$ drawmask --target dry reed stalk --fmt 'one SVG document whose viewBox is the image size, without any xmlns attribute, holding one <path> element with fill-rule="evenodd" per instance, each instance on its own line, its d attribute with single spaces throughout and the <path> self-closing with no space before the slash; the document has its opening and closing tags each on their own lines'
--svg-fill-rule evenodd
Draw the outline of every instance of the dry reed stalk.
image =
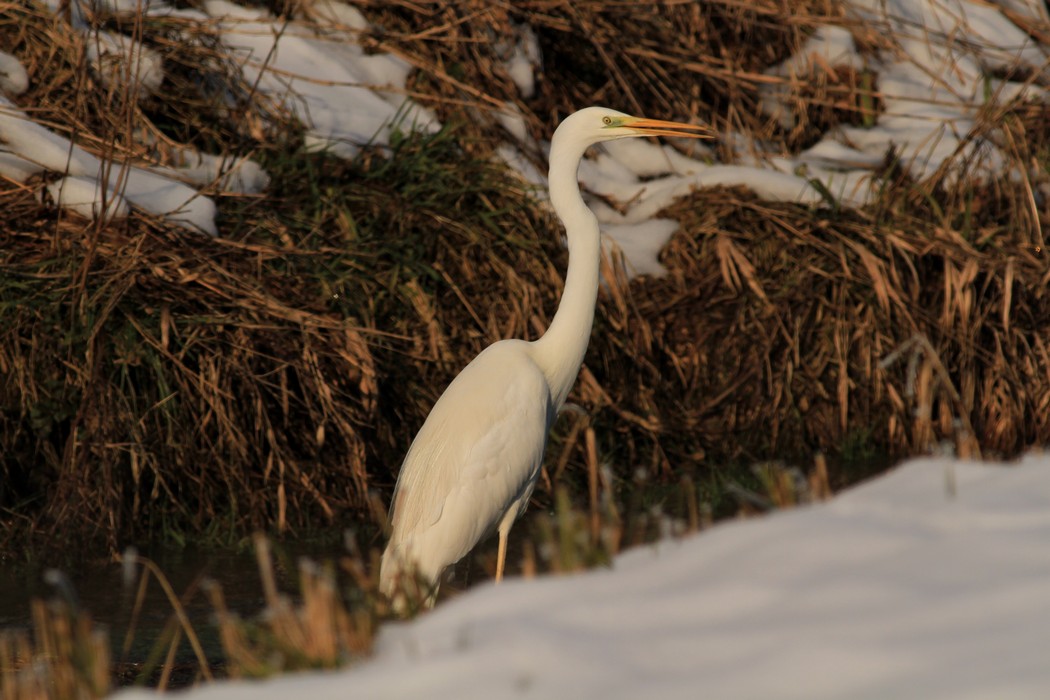
<svg viewBox="0 0 1050 700">
<path fill-rule="evenodd" d="M 151 575 L 161 588 L 171 606 L 173 614 L 168 624 L 170 632 L 170 641 L 166 660 L 162 670 L 162 678 L 169 678 L 174 662 L 174 655 L 177 650 L 181 635 L 185 634 L 198 663 L 200 673 L 205 680 L 213 680 L 209 664 L 197 634 L 194 630 L 184 605 L 167 578 L 155 562 L 132 551 L 125 551 L 120 560 L 123 566 L 141 566 L 143 571 L 132 619 L 134 621 L 139 614 L 139 605 L 143 599 L 148 579 Z M 129 647 L 134 628 L 133 622 L 128 632 L 128 636 L 125 641 L 125 650 Z"/>
<path fill-rule="evenodd" d="M 881 106 L 873 77 L 822 65 L 793 80 L 769 78 L 764 71 L 790 54 L 818 23 L 830 18 L 850 29 L 863 51 L 894 49 L 876 29 L 849 24 L 835 3 L 721 0 L 656 6 L 602 1 L 578 5 L 543 1 L 510 4 L 364 2 L 383 34 L 364 37 L 369 48 L 395 51 L 417 68 L 408 91 L 457 126 L 450 134 L 400 145 L 395 158 L 367 150 L 351 165 L 297 152 L 300 132 L 227 63 L 211 26 L 103 14 L 96 19 L 136 33 L 164 53 L 171 90 L 144 104 L 102 89 L 83 65 L 84 46 L 58 18 L 16 2 L 0 14 L 0 42 L 13 47 L 34 80 L 18 104 L 97 155 L 171 165 L 185 143 L 261 157 L 276 179 L 264 198 L 220 198 L 224 239 L 203 241 L 139 214 L 118 225 L 87 224 L 42 206 L 34 197 L 43 182 L 2 189 L 0 276 L 6 282 L 1 335 L 0 505 L 6 532 L 38 533 L 35 543 L 61 543 L 61 524 L 75 520 L 111 547 L 162 521 L 200 532 L 216 521 L 239 533 L 267 527 L 287 533 L 348 522 L 381 530 L 396 464 L 442 386 L 485 345 L 501 337 L 535 338 L 546 327 L 558 301 L 566 259 L 550 216 L 525 203 L 525 188 L 490 166 L 491 146 L 504 138 L 487 107 L 514 101 L 534 136 L 547 137 L 562 114 L 596 101 L 672 118 L 695 118 L 797 151 L 837 124 L 868 125 Z M 592 347 L 572 399 L 587 414 L 553 444 L 544 498 L 565 481 L 593 491 L 594 469 L 583 428 L 616 439 L 616 476 L 642 470 L 665 483 L 774 457 L 836 456 L 860 435 L 877 451 L 907 455 L 949 439 L 961 454 L 1013 454 L 1050 435 L 1050 307 L 1039 167 L 1050 147 L 1050 115 L 1044 106 L 1016 104 L 985 113 L 974 137 L 993 127 L 1021 179 L 972 185 L 912 181 L 888 153 L 880 199 L 861 213 L 766 203 L 740 189 L 707 189 L 671 209 L 683 226 L 663 254 L 667 277 L 614 284 L 600 298 Z M 501 66 L 499 40 L 524 21 L 534 28 L 545 58 L 537 96 L 524 100 Z M 909 363 L 879 364 L 918 333 L 931 347 L 913 368 L 928 377 L 921 394 L 908 395 Z M 783 128 L 758 110 L 759 85 L 778 85 L 790 97 L 795 126 Z M 838 488 L 847 477 L 831 466 L 826 481 Z"/>
<path fill-rule="evenodd" d="M 591 541 L 596 544 L 599 540 L 601 527 L 601 515 L 599 506 L 598 456 L 596 442 L 596 438 L 593 428 L 587 427 L 585 435 L 587 453 L 590 517 L 590 527 Z"/>
<path fill-rule="evenodd" d="M 375 632 L 375 611 L 369 608 L 348 608 L 336 588 L 334 573 L 329 567 L 320 567 L 304 560 L 299 563 L 299 584 L 302 601 L 298 606 L 278 591 L 269 541 L 258 534 L 254 539 L 265 601 L 265 609 L 256 621 L 246 623 L 230 612 L 219 585 L 212 584 L 207 589 L 218 620 L 221 643 L 228 662 L 227 670 L 231 677 L 259 677 L 304 668 L 335 668 L 368 654 Z"/>
<path fill-rule="evenodd" d="M 95 629 L 87 613 L 72 610 L 70 606 L 60 601 L 46 602 L 35 598 L 31 605 L 33 628 L 32 641 L 26 633 L 6 631 L 0 632 L 0 691 L 6 700 L 50 700 L 56 698 L 90 699 L 103 697 L 109 693 L 111 668 L 108 638 L 103 630 Z"/>
<path fill-rule="evenodd" d="M 692 533 L 698 532 L 701 528 L 701 523 L 700 512 L 695 485 L 691 477 L 687 475 L 682 477 L 681 484 L 681 490 L 686 499 L 687 528 L 687 532 Z"/>
<path fill-rule="evenodd" d="M 814 469 L 810 474 L 808 479 L 809 491 L 813 498 L 819 501 L 827 500 L 833 495 L 829 481 L 829 475 L 826 457 L 822 453 L 818 453 L 814 459 Z"/>
</svg>

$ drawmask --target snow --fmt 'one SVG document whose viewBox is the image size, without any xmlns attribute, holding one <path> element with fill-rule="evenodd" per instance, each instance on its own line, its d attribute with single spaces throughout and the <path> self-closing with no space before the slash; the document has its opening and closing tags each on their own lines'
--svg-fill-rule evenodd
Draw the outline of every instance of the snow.
<svg viewBox="0 0 1050 700">
<path fill-rule="evenodd" d="M 154 172 L 201 186 L 217 182 L 224 191 L 243 194 L 253 194 L 263 191 L 270 182 L 269 176 L 261 166 L 247 158 L 227 158 L 215 156 L 191 149 L 187 149 L 177 154 L 177 166 L 169 168 L 160 166 L 153 167 Z"/>
<path fill-rule="evenodd" d="M 647 274 L 657 276 L 664 273 L 664 269 L 658 260 L 659 253 L 679 228 L 679 223 L 671 219 L 652 218 L 638 223 L 606 224 L 603 228 L 603 244 L 607 252 L 622 255 L 624 259 L 624 269 L 631 276 Z"/>
<path fill-rule="evenodd" d="M 105 86 L 118 91 L 127 91 L 141 100 L 158 90 L 163 80 L 163 61 L 159 53 L 136 39 L 124 34 L 109 32 L 92 27 L 88 19 L 94 11 L 133 13 L 144 9 L 148 11 L 151 5 L 159 6 L 164 3 L 152 3 L 148 0 L 72 0 L 68 8 L 73 28 L 83 39 L 89 65 Z M 62 13 L 62 0 L 43 0 L 43 5 L 54 14 Z"/>
<path fill-rule="evenodd" d="M 49 193 L 58 205 L 68 207 L 86 217 L 104 213 L 109 218 L 126 217 L 128 210 L 124 200 L 148 212 L 163 216 L 175 223 L 216 236 L 214 201 L 188 186 L 147 169 L 100 159 L 60 136 L 33 121 L 5 97 L 0 96 L 0 174 L 21 183 L 32 175 L 48 170 L 66 175 L 64 184 L 48 186 Z"/>
<path fill-rule="evenodd" d="M 846 28 L 835 26 L 820 26 L 799 50 L 787 59 L 765 71 L 766 75 L 782 79 L 764 86 L 760 89 L 762 110 L 775 117 L 782 127 L 789 128 L 795 123 L 789 108 L 791 97 L 791 82 L 805 77 L 814 66 L 826 67 L 839 66 L 854 68 L 859 70 L 864 68 L 864 62 L 857 52 L 852 36 Z"/>
<path fill-rule="evenodd" d="M 87 60 L 104 85 L 115 90 L 123 91 L 127 90 L 141 100 L 158 91 L 164 78 L 163 61 L 158 52 L 122 34 L 116 34 L 100 30 L 86 32 Z"/>
<path fill-rule="evenodd" d="M 513 40 L 499 39 L 495 42 L 496 54 L 502 56 L 504 69 L 518 89 L 522 97 L 527 99 L 533 97 L 535 93 L 536 72 L 541 64 L 541 52 L 537 36 L 530 26 L 512 22 L 510 35 Z"/>
<path fill-rule="evenodd" d="M 225 0 L 210 0 L 204 4 L 206 12 L 217 21 L 222 41 L 236 58 L 247 82 L 257 86 L 308 128 L 307 142 L 311 147 L 327 150 L 341 157 L 353 158 L 364 144 L 387 145 L 393 130 L 436 132 L 441 127 L 432 112 L 405 97 L 404 91 L 409 65 L 401 59 L 387 54 L 366 55 L 361 47 L 345 32 L 332 31 L 325 35 L 304 24 L 273 18 L 265 9 L 250 10 Z M 334 2 L 318 18 L 330 16 Z"/>
<path fill-rule="evenodd" d="M 811 72 L 843 67 L 870 71 L 877 83 L 884 110 L 871 128 L 849 127 L 830 132 L 814 148 L 826 154 L 828 142 L 848 146 L 871 157 L 869 165 L 817 170 L 818 177 L 830 192 L 848 193 L 846 204 L 859 207 L 869 202 L 879 189 L 875 180 L 859 176 L 894 148 L 907 168 L 921 181 L 936 176 L 944 167 L 949 182 L 964 176 L 979 180 L 1003 173 L 1007 159 L 994 144 L 996 133 L 975 136 L 979 110 L 993 104 L 1004 104 L 1015 99 L 1046 99 L 1045 91 L 1036 86 L 993 79 L 992 71 L 1026 67 L 1044 73 L 1050 57 L 1050 47 L 1038 43 L 997 8 L 978 0 L 850 0 L 846 9 L 852 17 L 896 42 L 896 50 L 865 57 L 858 53 L 851 36 L 843 27 L 820 27 L 800 51 L 781 64 L 768 70 L 766 75 L 804 81 Z M 775 83 L 762 87 L 762 108 L 786 127 L 793 123 L 787 85 Z M 1010 0 L 1011 9 L 1032 16 L 1045 16 L 1045 7 L 1037 1 Z M 797 164 L 811 159 L 807 152 L 794 160 Z M 869 186 L 858 190 L 863 179 Z"/>
<path fill-rule="evenodd" d="M 129 212 L 127 201 L 120 195 L 105 189 L 99 180 L 92 178 L 79 177 L 70 175 L 46 185 L 45 188 L 52 200 L 59 206 L 72 209 L 83 217 L 89 219 L 97 218 L 112 219 L 126 218 Z"/>
<path fill-rule="evenodd" d="M 524 116 L 519 108 L 514 103 L 506 102 L 503 109 L 496 112 L 496 117 L 497 121 L 517 142 L 524 143 L 534 146 L 530 138 L 527 125 Z"/>
<path fill-rule="evenodd" d="M 5 93 L 9 95 L 17 95 L 23 93 L 28 87 L 28 73 L 17 58 L 0 50 L 0 93 Z"/>
<path fill-rule="evenodd" d="M 810 206 L 865 206 L 879 193 L 878 171 L 892 151 L 918 180 L 935 177 L 979 179 L 1004 175 L 1009 159 L 998 149 L 996 132 L 976 136 L 980 110 L 1014 100 L 1047 100 L 1048 92 L 1035 81 L 1009 82 L 998 75 L 1046 74 L 1050 48 L 1018 24 L 1026 18 L 1047 21 L 1047 9 L 1040 0 L 1001 0 L 997 5 L 978 0 L 847 0 L 847 22 L 818 26 L 795 54 L 765 72 L 774 79 L 760 89 L 760 108 L 787 129 L 794 125 L 792 83 L 841 67 L 872 74 L 884 107 L 871 126 L 836 128 L 804 152 L 790 156 L 740 134 L 725 135 L 734 162 L 718 163 L 713 152 L 692 142 L 690 151 L 634 139 L 603 144 L 581 166 L 581 180 L 609 240 L 619 240 L 627 275 L 665 273 L 655 256 L 673 229 L 660 210 L 696 189 L 717 186 L 750 188 L 761 198 Z M 358 8 L 338 0 L 307 2 L 291 20 L 226 0 L 208 0 L 195 9 L 180 9 L 162 0 L 74 0 L 69 7 L 74 31 L 83 36 L 89 64 L 107 87 L 143 98 L 160 89 L 165 73 L 161 56 L 140 38 L 93 28 L 96 11 L 166 17 L 217 32 L 219 47 L 276 110 L 292 116 L 305 126 L 307 146 L 352 159 L 364 144 L 385 147 L 396 130 L 434 132 L 441 127 L 434 113 L 407 95 L 407 80 L 414 67 L 397 55 L 364 50 L 358 41 L 371 27 Z M 127 215 L 127 205 L 216 236 L 215 191 L 260 192 L 270 180 L 257 163 L 184 149 L 169 165 L 105 166 L 68 141 L 41 127 L 32 129 L 13 126 L 11 116 L 32 123 L 26 113 L 0 101 L 0 175 L 21 183 L 44 169 L 73 179 L 69 193 L 52 199 L 85 215 L 98 215 L 107 200 L 107 216 Z M 519 106 L 509 101 L 491 117 L 505 129 L 508 141 L 496 146 L 496 155 L 543 195 L 546 142 L 535 143 Z M 491 41 L 504 71 L 525 100 L 535 93 L 543 56 L 534 28 L 514 22 Z M 27 90 L 28 74 L 13 56 L 0 52 L 0 91 L 15 95 Z M 849 26 L 873 27 L 890 42 L 874 53 L 859 51 Z M 107 170 L 128 173 L 117 182 L 100 173 Z M 44 6 L 57 13 L 60 0 L 44 0 Z M 94 191 L 97 201 L 81 201 Z"/>
<path fill-rule="evenodd" d="M 1013 465 L 965 462 L 944 458 L 916 459 L 829 501 L 753 519 L 729 522 L 689 537 L 629 551 L 615 559 L 612 568 L 572 576 L 510 581 L 478 587 L 411 622 L 384 625 L 373 658 L 341 672 L 293 675 L 266 682 L 221 682 L 180 695 L 187 700 L 263 700 L 300 696 L 321 700 L 350 697 L 388 698 L 597 697 L 848 699 L 910 697 L 956 699 L 1050 698 L 1050 456 L 1034 454 Z M 118 694 L 121 700 L 153 697 L 143 690 Z"/>
</svg>

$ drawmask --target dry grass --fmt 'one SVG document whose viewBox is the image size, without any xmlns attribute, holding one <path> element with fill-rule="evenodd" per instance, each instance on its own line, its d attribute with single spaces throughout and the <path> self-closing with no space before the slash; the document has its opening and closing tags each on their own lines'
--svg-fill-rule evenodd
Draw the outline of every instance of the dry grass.
<svg viewBox="0 0 1050 700">
<path fill-rule="evenodd" d="M 57 601 L 49 603 L 35 599 L 32 610 L 34 635 L 8 631 L 0 632 L 0 695 L 7 700 L 89 700 L 107 695 L 110 688 L 110 655 L 108 638 L 104 630 L 95 628 L 86 612 L 73 610 L 68 603 Z"/>
<path fill-rule="evenodd" d="M 898 454 L 923 453 L 941 439 L 955 439 L 958 421 L 990 453 L 1013 454 L 1049 433 L 1043 407 L 1048 400 L 1045 321 L 1050 310 L 1041 286 L 1046 268 L 1041 251 L 1030 244 L 1006 243 L 1015 233 L 998 224 L 994 245 L 975 245 L 951 227 L 933 231 L 921 219 L 927 212 L 903 212 L 888 222 L 866 214 L 842 214 L 826 218 L 803 215 L 790 206 L 762 204 L 744 193 L 707 192 L 675 210 L 692 233 L 675 238 L 665 256 L 671 276 L 635 288 L 634 307 L 615 321 L 631 334 L 608 333 L 598 336 L 600 362 L 587 362 L 595 378 L 582 386 L 620 415 L 662 417 L 648 422 L 650 463 L 673 471 L 675 464 L 658 453 L 668 449 L 664 437 L 691 436 L 702 451 L 723 455 L 727 447 L 746 460 L 840 446 L 858 426 L 872 428 L 876 443 Z M 904 348 L 922 351 L 911 361 L 892 362 Z"/>
<path fill-rule="evenodd" d="M 207 591 L 217 614 L 220 638 L 226 659 L 225 673 L 230 677 L 263 677 L 279 673 L 314 668 L 336 668 L 362 657 L 370 651 L 376 627 L 376 606 L 373 598 L 361 598 L 356 606 L 347 606 L 336 584 L 335 572 L 331 566 L 320 566 L 305 560 L 299 564 L 301 604 L 297 605 L 278 591 L 268 542 L 264 537 L 256 536 L 255 543 L 266 606 L 265 611 L 255 620 L 245 622 L 228 610 L 221 590 L 214 585 Z M 358 591 L 374 595 L 374 581 L 362 572 L 358 561 L 348 561 L 348 566 L 355 575 Z"/>
<path fill-rule="evenodd" d="M 96 626 L 87 612 L 77 606 L 71 584 L 58 572 L 52 574 L 63 597 L 48 601 L 32 600 L 32 635 L 16 630 L 0 631 L 0 692 L 5 700 L 86 700 L 107 696 L 114 685 L 135 684 L 170 690 L 222 678 L 263 677 L 296 670 L 340 667 L 363 657 L 370 651 L 382 602 L 376 596 L 374 578 L 366 573 L 359 559 L 344 559 L 342 568 L 351 575 L 350 586 L 336 584 L 336 569 L 331 563 L 320 566 L 303 559 L 299 564 L 299 603 L 279 591 L 275 564 L 267 538 L 257 534 L 254 540 L 264 596 L 264 608 L 245 618 L 231 611 L 217 582 L 196 580 L 185 592 L 176 592 L 160 568 L 149 559 L 128 551 L 122 558 L 125 575 L 135 584 L 136 596 L 118 662 L 113 664 L 107 628 Z M 171 608 L 167 626 L 152 644 L 152 651 L 146 660 L 128 658 L 142 617 L 158 611 L 142 610 L 150 586 L 160 586 Z M 212 602 L 222 658 L 208 658 L 186 608 L 203 594 Z M 180 660 L 178 650 L 186 642 L 193 651 L 193 661 Z"/>
<path fill-rule="evenodd" d="M 20 4 L 0 3 L 0 38 L 28 67 L 33 87 L 17 103 L 95 153 L 169 164 L 182 144 L 260 159 L 274 180 L 262 197 L 220 197 L 221 240 L 204 240 L 140 214 L 108 226 L 87 223 L 37 202 L 41 182 L 1 188 L 0 248 L 0 546 L 7 550 L 65 546 L 87 534 L 110 547 L 164 536 L 235 537 L 256 528 L 295 533 L 357 521 L 378 529 L 399 458 L 441 388 L 480 348 L 501 337 L 536 338 L 553 314 L 565 264 L 553 223 L 489 157 L 502 136 L 488 110 L 508 99 L 520 105 L 535 136 L 549 136 L 560 116 L 584 104 L 602 103 L 666 118 L 703 118 L 725 133 L 746 132 L 796 150 L 836 123 L 868 124 L 880 101 L 870 77 L 828 69 L 792 86 L 796 126 L 786 131 L 757 110 L 763 68 L 784 59 L 820 18 L 843 18 L 835 2 L 718 2 L 701 4 L 371 2 L 363 10 L 383 31 L 365 38 L 370 49 L 395 51 L 417 67 L 409 92 L 454 127 L 433 137 L 399 141 L 391 159 L 369 151 L 351 164 L 301 152 L 298 132 L 222 63 L 207 25 L 177 27 L 203 39 L 195 48 L 173 38 L 171 19 L 139 23 L 121 16 L 96 19 L 142 34 L 170 63 L 164 94 L 140 102 L 102 88 L 84 64 L 84 47 L 58 20 Z M 608 492 L 613 507 L 628 500 L 636 471 L 661 484 L 709 483 L 711 473 L 782 457 L 808 464 L 817 450 L 831 457 L 827 481 L 835 488 L 859 475 L 838 465 L 848 445 L 895 456 L 925 452 L 947 440 L 962 454 L 1013 454 L 1050 436 L 1050 314 L 1043 230 L 1047 215 L 1033 194 L 1045 186 L 1050 134 L 1045 108 L 1017 105 L 984 117 L 1003 128 L 1007 150 L 1026 176 L 978 186 L 912 182 L 887 158 L 884 193 L 862 213 L 766 203 L 741 190 L 706 190 L 673 207 L 683 226 L 663 255 L 670 275 L 609 288 L 601 297 L 592 345 L 572 400 L 589 416 L 586 425 L 558 425 L 539 499 L 550 501 L 559 482 L 594 514 L 596 494 Z M 537 96 L 524 101 L 500 66 L 496 38 L 521 21 L 534 27 L 545 55 Z M 886 40 L 869 28 L 852 27 L 861 46 L 878 47 Z M 710 490 L 703 496 L 720 515 L 734 499 Z M 279 12 L 307 11 L 309 3 L 269 3 Z M 235 99 L 220 110 L 219 89 Z"/>
</svg>

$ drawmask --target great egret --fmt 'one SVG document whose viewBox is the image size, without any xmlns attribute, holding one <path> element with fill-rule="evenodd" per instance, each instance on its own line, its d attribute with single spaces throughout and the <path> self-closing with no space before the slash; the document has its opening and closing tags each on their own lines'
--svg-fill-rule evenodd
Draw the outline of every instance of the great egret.
<svg viewBox="0 0 1050 700">
<path fill-rule="evenodd" d="M 578 164 L 589 146 L 607 140 L 658 135 L 704 137 L 712 133 L 704 126 L 640 118 L 602 107 L 587 107 L 566 118 L 552 135 L 548 185 L 551 204 L 565 227 L 570 258 L 563 295 L 547 332 L 534 342 L 506 339 L 487 347 L 455 378 L 439 398 L 410 447 L 402 465 L 392 499 L 391 537 L 381 561 L 380 590 L 403 608 L 402 589 L 417 580 L 427 583 L 428 602 L 432 604 L 441 573 L 469 552 L 481 538 L 495 530 L 499 536 L 496 581 L 502 579 L 509 530 L 526 507 L 540 471 L 548 431 L 568 395 L 583 360 L 592 325 L 599 282 L 600 237 L 598 221 L 583 201 L 577 179 Z"/>
</svg>

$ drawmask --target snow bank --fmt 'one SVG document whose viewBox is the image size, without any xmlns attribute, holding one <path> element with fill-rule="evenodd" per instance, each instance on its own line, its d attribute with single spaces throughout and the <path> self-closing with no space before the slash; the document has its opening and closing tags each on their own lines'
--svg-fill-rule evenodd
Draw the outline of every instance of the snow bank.
<svg viewBox="0 0 1050 700">
<path fill-rule="evenodd" d="M 323 700 L 349 697 L 486 699 L 495 697 L 580 698 L 797 698 L 806 700 L 916 697 L 948 700 L 1050 697 L 1050 456 L 1032 456 L 1013 466 L 926 459 L 913 461 L 825 503 L 755 519 L 725 523 L 689 538 L 633 550 L 615 559 L 613 568 L 569 577 L 507 581 L 474 589 L 412 622 L 386 625 L 373 660 L 337 673 L 293 675 L 265 683 L 224 682 L 187 693 L 186 700 L 264 700 L 300 696 Z M 135 690 L 117 696 L 123 700 L 146 700 L 151 694 Z"/>
</svg>

